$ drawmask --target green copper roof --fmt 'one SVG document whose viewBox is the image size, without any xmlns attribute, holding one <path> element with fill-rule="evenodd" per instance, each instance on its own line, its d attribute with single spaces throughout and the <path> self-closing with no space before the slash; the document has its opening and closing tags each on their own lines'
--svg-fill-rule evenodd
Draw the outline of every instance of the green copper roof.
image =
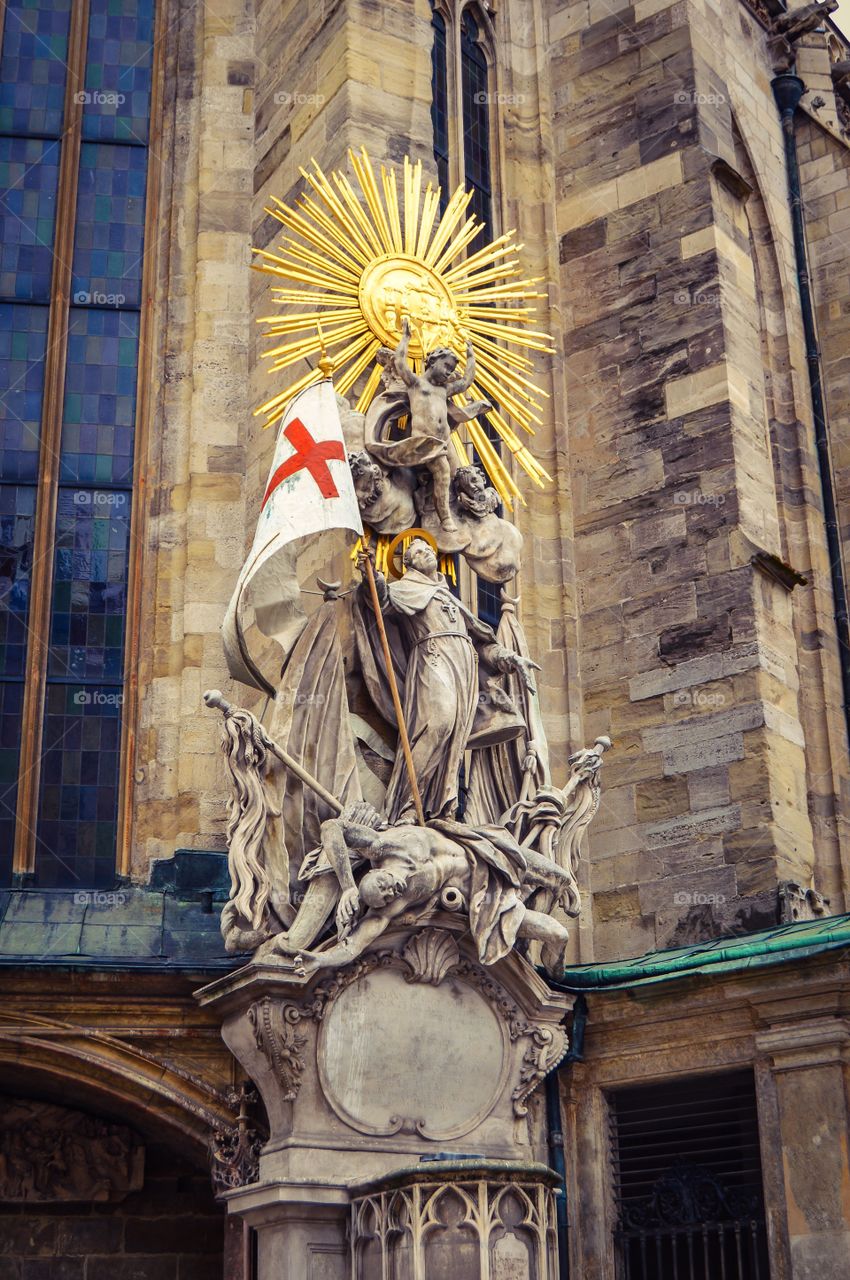
<svg viewBox="0 0 850 1280">
<path fill-rule="evenodd" d="M 207 972 L 227 971 L 241 962 L 225 954 L 219 927 L 219 914 L 212 904 L 186 898 L 170 890 L 121 885 L 113 889 L 84 891 L 32 889 L 0 892 L 0 966 Z"/>
<path fill-rule="evenodd" d="M 804 958 L 830 951 L 843 950 L 850 954 L 850 913 L 789 924 L 739 936 L 721 938 L 687 947 L 650 952 L 642 956 L 611 963 L 583 965 L 567 968 L 554 985 L 573 991 L 630 989 L 696 975 L 712 976 L 739 972 Z"/>
</svg>

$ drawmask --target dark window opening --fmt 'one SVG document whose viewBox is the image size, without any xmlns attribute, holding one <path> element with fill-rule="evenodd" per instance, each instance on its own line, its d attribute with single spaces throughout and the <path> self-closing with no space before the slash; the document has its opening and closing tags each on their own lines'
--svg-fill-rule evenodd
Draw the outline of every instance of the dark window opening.
<svg viewBox="0 0 850 1280">
<path fill-rule="evenodd" d="M 611 1097 L 613 1153 L 617 1212 L 617 1280 L 769 1280 L 755 1088 L 751 1072 L 676 1081 L 618 1091 Z"/>
<path fill-rule="evenodd" d="M 466 10 L 463 15 L 461 27 L 461 64 L 462 84 L 461 89 L 464 147 L 464 175 L 466 186 L 474 191 L 469 208 L 485 226 L 473 244 L 483 244 L 492 238 L 492 198 L 491 183 L 489 71 L 486 57 L 480 41 L 479 28 L 470 11 Z"/>
<path fill-rule="evenodd" d="M 432 47 L 432 96 L 431 115 L 433 134 L 433 146 L 440 189 L 440 214 L 444 213 L 449 196 L 449 124 L 447 58 L 447 37 L 445 19 L 435 10 L 432 15 L 433 40 Z"/>
</svg>

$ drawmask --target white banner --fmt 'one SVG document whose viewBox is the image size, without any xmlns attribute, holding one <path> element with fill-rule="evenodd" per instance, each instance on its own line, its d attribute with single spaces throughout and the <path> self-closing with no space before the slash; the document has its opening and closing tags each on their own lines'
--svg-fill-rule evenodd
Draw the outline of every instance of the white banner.
<svg viewBox="0 0 850 1280">
<path fill-rule="evenodd" d="M 224 620 L 222 634 L 230 675 L 244 683 L 269 690 L 269 685 L 250 657 L 245 643 L 242 616 L 246 595 L 254 606 L 257 625 L 264 634 L 275 638 L 286 652 L 303 625 L 305 616 L 300 606 L 300 588 L 296 574 L 296 560 L 303 539 L 333 530 L 349 530 L 360 536 L 363 531 L 332 381 L 324 380 L 305 389 L 291 402 L 281 422 L 275 451 L 264 492 L 253 545 L 242 570 Z"/>
</svg>

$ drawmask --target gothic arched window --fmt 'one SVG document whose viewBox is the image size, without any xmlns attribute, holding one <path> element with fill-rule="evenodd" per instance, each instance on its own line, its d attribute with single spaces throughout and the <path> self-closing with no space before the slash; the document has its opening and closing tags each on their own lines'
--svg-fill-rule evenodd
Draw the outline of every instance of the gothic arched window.
<svg viewBox="0 0 850 1280">
<path fill-rule="evenodd" d="M 474 192 L 470 208 L 483 222 L 488 239 L 494 234 L 493 193 L 493 120 L 492 105 L 495 96 L 492 23 L 481 5 L 460 0 L 432 0 L 432 117 L 434 153 L 443 206 L 454 188 L 462 182 Z"/>
</svg>

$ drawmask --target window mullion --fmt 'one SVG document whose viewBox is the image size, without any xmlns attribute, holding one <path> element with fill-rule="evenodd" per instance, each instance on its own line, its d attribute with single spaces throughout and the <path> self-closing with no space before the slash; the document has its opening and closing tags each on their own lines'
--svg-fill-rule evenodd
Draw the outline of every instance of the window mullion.
<svg viewBox="0 0 850 1280">
<path fill-rule="evenodd" d="M 152 369 L 155 323 L 154 302 L 156 276 L 161 165 L 148 163 L 144 227 L 140 325 L 133 474 L 135 495 L 131 511 L 130 552 L 128 567 L 124 670 L 117 833 L 116 870 L 119 875 L 129 876 L 132 851 L 133 800 L 139 691 L 139 668 L 141 636 L 142 581 L 148 497 L 149 449 L 153 386 Z M 162 127 L 162 89 L 165 77 L 165 4 L 160 4 L 156 13 L 152 70 L 148 155 L 154 157 L 161 143 Z"/>
<path fill-rule="evenodd" d="M 21 877 L 35 872 L 37 818 L 54 562 L 54 550 L 73 250 L 80 152 L 89 0 L 76 0 L 72 10 L 68 49 L 68 63 L 56 211 L 54 248 L 45 368 L 26 667 L 26 679 L 22 713 L 20 777 L 17 801 L 14 872 Z"/>
</svg>

